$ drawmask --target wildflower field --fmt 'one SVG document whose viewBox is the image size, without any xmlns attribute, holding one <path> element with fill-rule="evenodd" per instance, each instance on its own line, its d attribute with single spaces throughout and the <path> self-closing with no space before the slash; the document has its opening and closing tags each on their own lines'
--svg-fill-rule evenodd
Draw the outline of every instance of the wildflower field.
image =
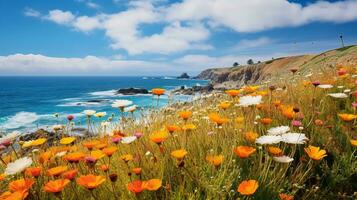
<svg viewBox="0 0 357 200">
<path fill-rule="evenodd" d="M 68 116 L 66 121 L 52 127 L 57 139 L 49 138 L 45 133 L 30 141 L 20 141 L 18 133 L 10 133 L 0 139 L 1 148 L 0 183 L 0 199 L 93 199 L 97 200 L 114 199 L 258 199 L 266 200 L 275 199 L 287 200 L 298 199 L 357 199 L 357 161 L 356 157 L 357 137 L 357 69 L 355 65 L 339 65 L 326 71 L 310 73 L 301 73 L 299 69 L 291 69 L 289 76 L 259 85 L 248 86 L 204 95 L 189 103 L 173 104 L 161 109 L 155 107 L 161 96 L 168 93 L 164 89 L 153 89 L 153 106 L 148 115 L 142 117 L 138 124 L 130 113 L 139 112 L 131 101 L 119 100 L 113 103 L 113 113 L 121 116 L 119 121 L 108 120 L 108 115 L 90 110 L 83 111 L 87 116 L 87 126 L 91 133 L 84 137 L 72 136 L 72 122 L 76 120 L 73 116 Z"/>
</svg>

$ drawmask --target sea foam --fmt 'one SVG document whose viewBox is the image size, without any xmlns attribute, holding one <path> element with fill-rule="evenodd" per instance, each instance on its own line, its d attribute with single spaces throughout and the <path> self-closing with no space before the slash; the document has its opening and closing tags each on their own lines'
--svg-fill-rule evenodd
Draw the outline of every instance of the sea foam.
<svg viewBox="0 0 357 200">
<path fill-rule="evenodd" d="M 30 125 L 34 122 L 38 120 L 40 117 L 40 116 L 33 112 L 29 112 L 21 111 L 12 116 L 8 117 L 9 118 L 0 125 L 0 126 L 5 129 L 14 129 L 22 127 L 26 127 Z"/>
</svg>

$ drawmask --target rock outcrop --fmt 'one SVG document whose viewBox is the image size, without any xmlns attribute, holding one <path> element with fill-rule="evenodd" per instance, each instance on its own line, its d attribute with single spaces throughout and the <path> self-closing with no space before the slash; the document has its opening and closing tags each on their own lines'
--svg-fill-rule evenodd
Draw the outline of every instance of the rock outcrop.
<svg viewBox="0 0 357 200">
<path fill-rule="evenodd" d="M 291 74 L 291 69 L 298 69 L 298 74 L 305 74 L 313 72 L 320 72 L 322 67 L 327 67 L 336 66 L 336 64 L 345 64 L 350 63 L 351 60 L 357 60 L 357 46 L 350 46 L 324 52 L 318 55 L 307 55 L 284 57 L 278 58 L 263 62 L 250 65 L 230 67 L 228 68 L 216 68 L 204 70 L 195 78 L 198 79 L 203 79 L 210 80 L 215 89 L 230 88 L 235 88 L 240 87 L 246 84 L 258 84 L 273 78 L 277 79 L 285 76 Z"/>
<path fill-rule="evenodd" d="M 181 75 L 176 78 L 180 79 L 188 79 L 191 77 L 186 73 L 182 73 Z"/>
<path fill-rule="evenodd" d="M 119 89 L 117 92 L 117 94 L 128 95 L 143 94 L 149 94 L 149 91 L 147 89 L 141 88 L 121 88 L 123 89 Z"/>
</svg>

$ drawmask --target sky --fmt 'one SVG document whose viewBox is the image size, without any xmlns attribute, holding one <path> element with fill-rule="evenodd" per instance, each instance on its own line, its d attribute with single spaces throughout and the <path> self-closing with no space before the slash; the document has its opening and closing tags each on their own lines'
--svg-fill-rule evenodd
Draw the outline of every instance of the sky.
<svg viewBox="0 0 357 200">
<path fill-rule="evenodd" d="M 310 1 L 306 0 L 188 0 L 179 1 L 161 0 L 51 0 L 0 0 L 0 76 L 24 76 L 75 76 L 79 75 L 90 76 L 104 75 L 108 76 L 178 75 L 184 72 L 194 75 L 205 69 L 213 67 L 230 67 L 235 61 L 244 65 L 249 58 L 256 62 L 284 56 L 318 53 L 330 49 L 341 47 L 340 35 L 342 35 L 346 45 L 357 44 L 357 0 Z"/>
</svg>

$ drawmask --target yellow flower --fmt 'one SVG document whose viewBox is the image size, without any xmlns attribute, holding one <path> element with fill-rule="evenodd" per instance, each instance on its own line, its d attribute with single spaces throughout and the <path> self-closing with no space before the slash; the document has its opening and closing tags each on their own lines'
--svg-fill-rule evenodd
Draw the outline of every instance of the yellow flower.
<svg viewBox="0 0 357 200">
<path fill-rule="evenodd" d="M 238 90 L 233 89 L 231 90 L 227 90 L 224 92 L 232 97 L 235 97 L 239 95 L 240 91 Z"/>
<path fill-rule="evenodd" d="M 166 131 L 162 130 L 160 131 L 158 131 L 154 133 L 150 136 L 150 140 L 158 144 L 160 144 L 165 141 L 168 137 L 169 135 Z"/>
<path fill-rule="evenodd" d="M 193 124 L 187 124 L 183 126 L 182 129 L 182 130 L 187 131 L 192 131 L 196 129 L 196 126 Z"/>
<path fill-rule="evenodd" d="M 76 138 L 74 137 L 65 137 L 66 138 L 63 138 L 60 140 L 60 144 L 65 145 L 70 144 L 76 140 Z"/>
<path fill-rule="evenodd" d="M 357 147 L 357 140 L 355 140 L 351 139 L 350 142 L 352 146 Z"/>
<path fill-rule="evenodd" d="M 225 101 L 223 102 L 222 102 L 217 106 L 220 108 L 224 110 L 228 109 L 231 105 L 231 102 Z"/>
<path fill-rule="evenodd" d="M 94 115 L 99 118 L 104 117 L 106 114 L 106 112 L 97 112 L 99 113 L 95 113 Z"/>
<path fill-rule="evenodd" d="M 22 146 L 24 148 L 35 146 L 38 146 L 43 144 L 48 140 L 45 138 L 40 138 L 38 139 L 25 142 L 24 143 Z"/>
<path fill-rule="evenodd" d="M 128 162 L 132 160 L 133 160 L 133 156 L 131 154 L 128 154 L 120 156 L 120 160 L 121 158 L 124 162 Z"/>
<path fill-rule="evenodd" d="M 179 116 L 184 120 L 188 120 L 188 117 L 189 119 L 192 115 L 192 112 L 190 111 L 181 111 L 180 113 L 179 111 Z"/>
<path fill-rule="evenodd" d="M 320 150 L 320 147 L 317 147 L 309 145 L 308 148 L 304 148 L 305 152 L 307 153 L 310 158 L 317 161 L 318 160 L 320 160 L 326 156 L 326 151 L 324 150 Z"/>
<path fill-rule="evenodd" d="M 238 117 L 234 120 L 239 124 L 242 123 L 244 121 L 244 117 Z"/>
<path fill-rule="evenodd" d="M 90 156 L 97 160 L 98 160 L 104 157 L 106 155 L 102 152 L 104 151 L 98 150 L 94 150 L 96 151 L 91 151 Z"/>
<path fill-rule="evenodd" d="M 346 122 L 353 121 L 355 119 L 357 119 L 357 115 L 352 114 L 348 114 L 344 113 L 342 114 L 338 114 L 338 115 L 342 120 Z"/>
<path fill-rule="evenodd" d="M 184 158 L 186 156 L 187 152 L 187 151 L 183 149 L 178 149 L 180 150 L 176 150 L 171 152 L 171 156 L 172 156 L 177 159 L 180 160 Z"/>
<path fill-rule="evenodd" d="M 206 160 L 210 163 L 217 167 L 220 166 L 224 159 L 224 156 L 222 155 L 208 155 L 207 157 L 206 155 Z"/>
<path fill-rule="evenodd" d="M 257 133 L 250 131 L 245 134 L 245 139 L 250 142 L 255 142 L 256 139 L 259 135 Z"/>
<path fill-rule="evenodd" d="M 259 86 L 247 86 L 243 88 L 244 91 L 248 93 L 251 93 L 257 91 L 259 88 Z"/>
</svg>

